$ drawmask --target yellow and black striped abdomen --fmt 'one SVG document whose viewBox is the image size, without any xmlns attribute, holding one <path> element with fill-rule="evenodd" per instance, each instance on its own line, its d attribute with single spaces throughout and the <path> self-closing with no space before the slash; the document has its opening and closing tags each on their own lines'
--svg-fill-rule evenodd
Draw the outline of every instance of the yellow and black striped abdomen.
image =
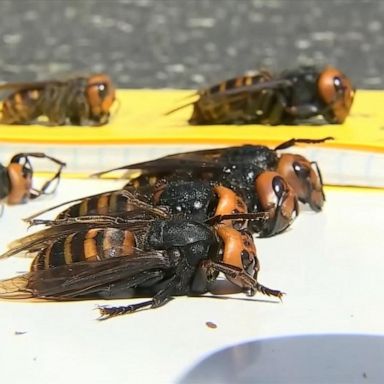
<svg viewBox="0 0 384 384">
<path fill-rule="evenodd" d="M 131 231 L 113 228 L 103 229 L 94 228 L 83 232 L 76 232 L 65 237 L 60 238 L 51 243 L 44 249 L 39 252 L 33 261 L 31 267 L 31 271 L 47 269 L 63 265 L 84 261 L 90 262 L 115 257 L 124 256 L 128 256 L 132 254 L 135 243 L 135 237 Z"/>
<path fill-rule="evenodd" d="M 3 101 L 1 123 L 10 124 L 28 122 L 37 118 L 41 114 L 40 107 L 41 91 L 36 89 L 31 89 L 27 90 L 22 90 L 15 92 L 10 95 Z"/>
<path fill-rule="evenodd" d="M 79 203 L 72 206 L 58 214 L 57 219 L 61 219 L 71 217 L 75 217 L 87 215 L 95 215 L 93 214 L 104 215 L 113 214 L 121 212 L 126 212 L 132 210 L 134 207 L 130 202 L 129 198 L 123 195 L 121 191 L 112 191 L 114 192 L 109 192 L 99 195 L 85 198 Z"/>
<path fill-rule="evenodd" d="M 230 79 L 199 92 L 200 97 L 193 105 L 193 113 L 189 121 L 190 124 L 224 124 L 265 122 L 271 113 L 274 114 L 273 108 L 274 108 L 276 96 L 275 92 L 270 85 L 270 81 L 273 79 L 271 74 L 265 70 L 251 75 L 245 75 Z M 262 87 L 265 82 L 265 88 Z"/>
<path fill-rule="evenodd" d="M 224 95 L 228 91 L 233 90 L 237 88 L 241 88 L 248 87 L 253 85 L 258 84 L 272 80 L 272 76 L 269 72 L 265 71 L 262 71 L 247 75 L 240 76 L 226 80 L 218 84 L 212 86 L 200 92 L 200 95 L 210 95 L 223 93 Z"/>
</svg>

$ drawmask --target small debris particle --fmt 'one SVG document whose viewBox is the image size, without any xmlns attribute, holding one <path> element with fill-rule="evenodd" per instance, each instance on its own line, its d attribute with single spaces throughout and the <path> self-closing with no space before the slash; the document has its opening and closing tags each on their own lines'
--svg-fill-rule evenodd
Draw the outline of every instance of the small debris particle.
<svg viewBox="0 0 384 384">
<path fill-rule="evenodd" d="M 206 321 L 206 325 L 208 328 L 215 329 L 217 328 L 217 324 L 216 324 L 212 322 L 208 321 L 207 323 Z"/>
<path fill-rule="evenodd" d="M 15 331 L 14 334 L 17 335 L 22 335 L 28 333 L 25 331 Z"/>
<path fill-rule="evenodd" d="M 367 376 L 366 371 L 365 373 L 364 371 L 362 375 L 364 379 L 367 379 Z"/>
</svg>

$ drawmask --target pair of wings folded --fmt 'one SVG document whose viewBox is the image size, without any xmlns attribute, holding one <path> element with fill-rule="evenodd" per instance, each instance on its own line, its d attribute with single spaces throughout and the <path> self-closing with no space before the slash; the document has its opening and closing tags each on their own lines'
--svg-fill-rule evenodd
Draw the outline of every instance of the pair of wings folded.
<svg viewBox="0 0 384 384">
<path fill-rule="evenodd" d="M 67 299 L 90 295 L 107 290 L 109 286 L 123 282 L 125 289 L 132 287 L 133 288 L 147 281 L 151 278 L 169 270 L 170 266 L 169 258 L 161 251 L 144 251 L 136 249 L 133 255 L 116 257 L 98 261 L 88 262 L 84 261 L 43 270 L 34 271 L 6 280 L 0 281 L 0 297 L 13 299 L 34 297 L 37 298 Z"/>
<path fill-rule="evenodd" d="M 176 170 L 186 171 L 201 170 L 199 169 L 210 170 L 217 170 L 223 168 L 226 164 L 223 156 L 230 147 L 228 148 L 218 148 L 188 152 L 174 154 L 162 157 L 157 159 L 135 164 L 127 165 L 105 171 L 94 173 L 91 177 L 99 177 L 110 172 L 122 170 L 127 170 L 129 175 L 129 171 L 135 172 L 139 171 L 143 174 L 170 173 Z"/>
<path fill-rule="evenodd" d="M 149 250 L 134 248 L 131 254 L 89 262 L 85 261 L 63 265 L 47 269 L 34 271 L 6 280 L 0 281 L 0 297 L 7 298 L 16 298 L 37 297 L 67 299 L 96 293 L 108 288 L 109 285 L 124 282 L 125 288 L 133 287 L 146 281 L 152 277 L 167 271 L 171 266 L 171 262 L 165 251 Z M 52 221 L 46 221 L 49 227 L 14 241 L 7 252 L 0 256 L 1 259 L 25 252 L 36 252 L 43 249 L 56 240 L 67 236 L 73 233 L 85 232 L 93 228 L 119 228 L 132 231 L 139 236 L 144 237 L 154 219 L 138 219 L 133 217 L 138 212 L 131 212 L 124 219 L 113 216 L 99 216 L 96 223 L 93 216 L 78 218 L 64 220 L 64 223 Z"/>
</svg>

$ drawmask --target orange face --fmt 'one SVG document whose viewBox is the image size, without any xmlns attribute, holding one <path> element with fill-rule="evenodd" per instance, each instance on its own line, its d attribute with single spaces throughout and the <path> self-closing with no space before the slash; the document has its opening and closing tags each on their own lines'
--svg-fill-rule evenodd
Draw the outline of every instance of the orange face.
<svg viewBox="0 0 384 384">
<path fill-rule="evenodd" d="M 25 203 L 29 198 L 32 185 L 32 173 L 25 173 L 22 165 L 17 163 L 11 163 L 8 167 L 8 173 L 10 181 L 10 190 L 7 199 L 7 204 L 18 204 Z"/>
<path fill-rule="evenodd" d="M 265 171 L 258 176 L 255 181 L 255 188 L 260 204 L 260 210 L 269 214 L 269 220 L 268 231 L 261 235 L 268 236 L 273 235 L 283 231 L 291 224 L 298 214 L 298 203 L 296 194 L 292 188 L 287 182 L 279 173 L 271 171 Z"/>
<path fill-rule="evenodd" d="M 293 188 L 297 195 L 299 200 L 304 203 L 308 203 L 314 211 L 320 211 L 324 205 L 325 197 L 320 172 L 318 168 L 314 169 L 313 164 L 304 157 L 300 155 L 290 154 L 282 154 L 278 162 L 277 172 L 285 178 L 290 186 Z"/>
<path fill-rule="evenodd" d="M 233 228 L 221 224 L 217 229 L 217 232 L 223 243 L 223 251 L 222 262 L 228 265 L 239 268 L 241 270 L 252 278 L 256 278 L 259 267 L 259 261 L 258 263 L 256 248 L 252 237 L 247 231 L 239 231 Z M 236 285 L 244 288 L 243 280 L 227 276 L 228 280 L 229 280 Z"/>
<path fill-rule="evenodd" d="M 86 96 L 89 104 L 91 117 L 97 118 L 102 123 L 106 123 L 108 119 L 109 115 L 109 111 L 112 105 L 115 100 L 115 89 L 110 78 L 104 74 L 97 74 L 89 77 L 86 92 Z"/>
<path fill-rule="evenodd" d="M 343 73 L 336 69 L 328 66 L 320 75 L 318 81 L 318 90 L 320 98 L 328 105 L 330 106 L 330 112 L 323 115 L 327 121 L 331 123 L 343 123 L 348 115 L 352 105 L 355 93 L 355 91 L 349 79 Z"/>
</svg>

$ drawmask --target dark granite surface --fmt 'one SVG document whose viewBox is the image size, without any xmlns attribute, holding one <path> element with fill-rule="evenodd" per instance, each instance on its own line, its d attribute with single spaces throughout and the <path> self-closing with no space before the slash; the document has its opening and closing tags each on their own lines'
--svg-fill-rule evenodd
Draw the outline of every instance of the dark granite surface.
<svg viewBox="0 0 384 384">
<path fill-rule="evenodd" d="M 384 1 L 376 0 L 119 0 L 0 0 L 0 81 L 11 81 L 45 79 L 76 71 L 105 71 L 110 73 L 119 87 L 135 88 L 146 87 L 196 88 L 258 67 L 268 67 L 275 71 L 294 67 L 300 64 L 333 64 L 351 76 L 357 88 L 384 88 Z"/>
</svg>

